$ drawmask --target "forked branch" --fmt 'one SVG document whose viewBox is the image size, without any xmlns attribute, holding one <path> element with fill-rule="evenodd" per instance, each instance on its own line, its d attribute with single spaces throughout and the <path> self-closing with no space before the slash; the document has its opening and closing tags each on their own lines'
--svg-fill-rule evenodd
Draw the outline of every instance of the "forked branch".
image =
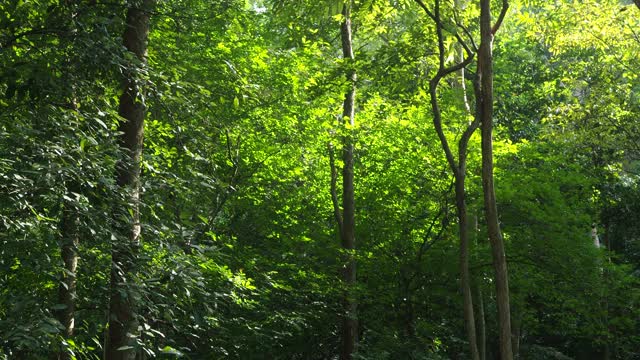
<svg viewBox="0 0 640 360">
<path fill-rule="evenodd" d="M 435 129 L 444 151 L 448 164 L 457 177 L 459 174 L 459 165 L 461 158 L 456 161 L 443 130 L 442 125 L 441 111 L 439 105 L 437 97 L 437 88 L 441 80 L 445 77 L 464 68 L 472 62 L 475 54 L 463 40 L 459 34 L 455 34 L 456 40 L 464 47 L 467 56 L 460 62 L 447 67 L 445 61 L 445 43 L 442 29 L 444 28 L 440 14 L 440 0 L 435 0 L 433 19 L 436 24 L 436 30 L 439 53 L 439 67 L 436 74 L 429 83 L 429 91 L 433 113 L 433 120 Z M 463 135 L 463 139 L 468 139 L 477 127 L 473 127 L 473 122 Z M 465 153 L 459 152 L 459 156 L 464 156 Z M 466 145 L 462 149 L 466 154 Z"/>
</svg>

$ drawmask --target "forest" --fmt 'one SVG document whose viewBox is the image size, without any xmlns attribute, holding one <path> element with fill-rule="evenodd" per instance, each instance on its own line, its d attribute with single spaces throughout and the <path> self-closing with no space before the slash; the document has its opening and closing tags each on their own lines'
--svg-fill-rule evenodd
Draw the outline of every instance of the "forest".
<svg viewBox="0 0 640 360">
<path fill-rule="evenodd" d="M 640 0 L 4 0 L 0 2 L 0 359 L 85 359 L 130 360 L 154 359 L 527 360 L 640 360 Z"/>
</svg>

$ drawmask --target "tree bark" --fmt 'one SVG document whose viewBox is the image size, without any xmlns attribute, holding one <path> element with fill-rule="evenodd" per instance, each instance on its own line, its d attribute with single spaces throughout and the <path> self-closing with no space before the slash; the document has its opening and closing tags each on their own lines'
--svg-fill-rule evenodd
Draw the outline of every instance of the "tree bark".
<svg viewBox="0 0 640 360">
<path fill-rule="evenodd" d="M 353 140 L 348 130 L 343 139 L 343 195 L 342 199 L 343 205 L 341 237 L 342 247 L 346 255 L 343 272 L 343 280 L 345 287 L 345 292 L 343 300 L 342 331 L 342 338 L 340 356 L 341 360 L 350 360 L 356 350 L 358 338 L 357 303 L 354 294 L 356 279 L 355 240 L 355 214 Z M 348 65 L 346 77 L 350 87 L 344 96 L 342 119 L 345 128 L 352 128 L 355 124 L 355 108 L 356 74 L 354 67 L 354 59 L 351 22 L 351 0 L 347 0 L 343 5 L 343 21 L 341 25 L 341 36 L 343 56 Z"/>
<path fill-rule="evenodd" d="M 125 197 L 125 209 L 116 209 L 116 228 L 114 232 L 115 238 L 112 242 L 112 255 L 109 318 L 109 325 L 105 348 L 105 359 L 114 360 L 133 360 L 136 356 L 137 325 L 135 307 L 136 295 L 133 283 L 139 238 L 141 229 L 139 215 L 140 181 L 140 164 L 142 153 L 145 110 L 144 98 L 139 83 L 139 72 L 146 64 L 150 11 L 154 4 L 154 0 L 142 0 L 140 3 L 129 8 L 126 17 L 126 28 L 123 35 L 124 47 L 135 56 L 136 60 L 126 72 L 122 83 L 123 89 L 120 98 L 119 115 L 123 118 L 118 127 L 121 134 L 120 144 L 124 152 L 123 157 L 116 166 L 117 182 Z"/>
<path fill-rule="evenodd" d="M 480 356 L 480 360 L 486 360 L 486 329 L 485 316 L 483 294 L 481 289 L 478 285 L 476 288 L 476 294 L 478 314 L 477 318 L 478 318 L 477 326 L 478 336 L 478 347 Z"/>
<path fill-rule="evenodd" d="M 58 289 L 58 304 L 65 307 L 55 311 L 56 318 L 63 326 L 62 338 L 67 341 L 73 337 L 75 329 L 75 314 L 77 294 L 77 273 L 78 257 L 77 248 L 79 244 L 79 213 L 72 201 L 63 198 L 62 217 L 60 225 L 60 244 L 61 258 L 64 264 Z M 72 72 L 69 70 L 64 74 L 69 85 L 70 93 L 65 107 L 77 116 L 78 106 L 76 95 L 75 84 Z M 65 16 L 68 20 L 69 34 L 72 34 L 70 40 L 73 45 L 76 31 L 73 19 L 76 15 L 73 2 L 68 0 L 63 3 L 65 11 L 70 12 Z M 76 193 L 80 192 L 79 182 L 72 178 L 67 185 L 66 195 L 69 199 Z M 61 347 L 55 356 L 58 360 L 71 360 L 71 355 L 66 348 Z M 66 53 L 65 68 L 70 69 L 72 65 L 72 55 Z"/>
<path fill-rule="evenodd" d="M 478 351 L 475 320 L 472 295 L 471 290 L 471 279 L 469 267 L 469 241 L 468 218 L 465 197 L 465 188 L 464 190 L 465 177 L 465 173 L 458 173 L 455 180 L 456 198 L 456 204 L 458 215 L 460 246 L 460 284 L 463 295 L 463 314 L 469 343 L 471 358 L 473 360 L 480 360 L 480 355 Z"/>
<path fill-rule="evenodd" d="M 485 318 L 484 297 L 481 286 L 477 281 L 474 287 L 475 291 L 475 295 L 477 307 L 477 319 L 476 326 L 477 324 L 478 342 L 478 348 L 480 356 L 480 360 L 486 360 L 486 322 Z M 477 246 L 479 243 L 479 229 L 478 216 L 474 215 L 473 219 L 474 242 Z"/>
<path fill-rule="evenodd" d="M 64 268 L 58 289 L 58 304 L 65 307 L 56 311 L 56 316 L 58 320 L 64 327 L 62 335 L 63 339 L 69 339 L 73 336 L 75 328 L 76 291 L 77 283 L 76 273 L 78 261 L 77 248 L 79 241 L 78 229 L 79 218 L 76 209 L 68 201 L 64 201 L 61 225 L 61 257 L 64 264 Z M 62 347 L 57 354 L 57 359 L 62 360 L 70 360 L 71 356 L 67 350 Z"/>
<path fill-rule="evenodd" d="M 460 71 L 462 84 L 464 84 L 464 67 L 473 61 L 473 54 L 459 37 L 457 43 L 467 51 L 467 57 L 463 56 L 460 62 L 448 67 L 445 63 L 445 45 L 443 33 L 443 27 L 440 15 L 440 1 L 436 0 L 434 9 L 431 13 L 421 0 L 417 2 L 435 22 L 438 41 L 439 57 L 439 70 L 429 83 L 429 91 L 433 115 L 433 123 L 446 158 L 455 179 L 455 192 L 460 244 L 459 260 L 460 268 L 460 288 L 463 295 L 463 315 L 470 353 L 472 360 L 479 360 L 473 303 L 471 288 L 471 281 L 469 267 L 469 231 L 465 189 L 466 169 L 466 163 L 468 143 L 473 133 L 478 127 L 480 120 L 476 119 L 468 125 L 458 143 L 458 150 L 457 161 L 451 150 L 442 127 L 442 120 L 437 95 L 437 89 L 440 81 L 449 74 Z M 467 106 L 466 96 L 464 101 Z"/>
<path fill-rule="evenodd" d="M 514 315 L 512 326 L 513 333 L 512 334 L 512 344 L 514 359 L 520 359 L 520 344 L 522 333 L 522 314 L 516 310 L 516 315 Z"/>
<path fill-rule="evenodd" d="M 463 101 L 464 106 L 466 111 L 471 114 L 471 108 L 469 103 L 468 96 L 466 80 L 466 70 L 464 67 L 459 70 L 459 85 L 462 91 Z M 465 49 L 460 43 L 456 43 L 456 49 L 457 57 L 459 62 L 464 62 L 465 58 Z M 454 8 L 458 11 L 465 11 L 467 4 L 467 0 L 454 0 Z"/>
<path fill-rule="evenodd" d="M 478 67 L 479 93 L 477 99 L 478 108 L 481 124 L 482 172 L 482 181 L 484 197 L 485 213 L 492 253 L 495 276 L 496 298 L 498 313 L 500 352 L 500 359 L 505 360 L 513 360 L 511 334 L 510 304 L 507 266 L 503 240 L 499 224 L 494 185 L 493 172 L 493 150 L 492 146 L 493 112 L 493 83 L 492 44 L 494 35 L 500 25 L 508 7 L 507 1 L 503 0 L 503 8 L 495 26 L 491 27 L 491 17 L 490 0 L 480 0 L 481 12 L 480 19 L 481 41 L 478 53 Z"/>
</svg>

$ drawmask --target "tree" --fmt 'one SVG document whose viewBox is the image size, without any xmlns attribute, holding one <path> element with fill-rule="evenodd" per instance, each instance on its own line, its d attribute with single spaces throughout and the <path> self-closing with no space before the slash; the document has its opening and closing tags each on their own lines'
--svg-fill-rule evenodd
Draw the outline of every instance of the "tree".
<svg viewBox="0 0 640 360">
<path fill-rule="evenodd" d="M 499 28 L 506 14 L 508 7 L 508 0 L 503 0 L 501 13 L 492 27 L 491 4 L 490 0 L 480 0 L 480 31 L 481 39 L 478 51 L 477 80 L 479 84 L 475 86 L 477 113 L 481 123 L 482 171 L 482 179 L 485 209 L 485 214 L 492 251 L 496 288 L 496 297 L 498 312 L 500 348 L 500 357 L 504 360 L 513 360 L 513 354 L 511 340 L 511 321 L 508 276 L 504 245 L 498 218 L 493 176 L 493 68 L 492 51 L 494 36 Z"/>
<path fill-rule="evenodd" d="M 137 321 L 136 307 L 137 295 L 134 288 L 135 278 L 136 249 L 140 246 L 140 236 L 141 228 L 139 211 L 140 195 L 140 175 L 144 128 L 145 106 L 144 86 L 142 86 L 147 54 L 147 44 L 149 33 L 150 13 L 154 6 L 155 0 L 144 0 L 139 4 L 131 5 L 127 10 L 123 42 L 126 49 L 132 54 L 133 58 L 125 72 L 120 99 L 119 114 L 123 120 L 118 124 L 121 135 L 120 143 L 125 152 L 124 157 L 116 166 L 117 184 L 123 192 L 125 202 L 124 208 L 116 209 L 116 226 L 115 237 L 112 243 L 109 318 L 109 330 L 105 346 L 105 357 L 109 359 L 134 359 L 136 355 Z"/>
<path fill-rule="evenodd" d="M 504 327 L 497 312 L 505 295 L 496 290 L 486 221 L 474 219 L 483 206 L 481 136 L 470 130 L 482 123 L 480 100 L 464 104 L 466 83 L 482 96 L 480 77 L 487 72 L 476 68 L 479 2 L 422 0 L 427 16 L 415 1 L 324 1 L 233 0 L 171 0 L 149 3 L 0 0 L 0 359 L 105 358 L 104 335 L 119 328 L 128 336 L 119 347 L 107 344 L 118 358 L 326 359 L 339 357 L 366 360 L 483 358 L 483 319 L 486 315 L 487 358 L 499 358 Z M 638 358 L 640 238 L 638 116 L 640 108 L 637 6 L 630 0 L 514 1 L 494 43 L 494 75 L 492 127 L 495 189 L 508 272 L 513 358 L 540 359 L 594 358 L 631 359 Z M 122 45 L 123 31 L 135 28 L 123 15 L 134 8 L 148 14 L 148 54 Z M 343 247 L 343 226 L 350 211 L 357 220 L 347 240 L 357 239 L 357 251 Z M 351 59 L 340 43 L 347 18 L 351 21 Z M 608 249 L 594 247 L 588 232 L 594 221 Z M 109 312 L 110 295 L 130 316 L 124 320 Z M 344 269 L 357 262 L 357 285 L 348 284 Z M 344 108 L 357 86 L 350 112 Z M 470 332 L 476 320 L 476 347 Z M 144 157 L 139 151 L 144 130 Z M 351 330 L 341 330 L 354 317 Z"/>
<path fill-rule="evenodd" d="M 58 288 L 58 303 L 57 316 L 58 320 L 63 326 L 62 339 L 67 342 L 73 337 L 75 329 L 75 313 L 77 298 L 77 274 L 79 237 L 80 215 L 73 198 L 80 193 L 80 186 L 75 179 L 69 181 L 67 185 L 67 194 L 64 198 L 60 226 L 60 253 L 64 266 L 61 272 L 61 279 Z M 70 87 L 69 96 L 66 102 L 68 110 L 77 117 L 78 107 L 73 76 L 69 73 L 65 76 Z M 70 19 L 67 30 L 73 44 L 73 37 L 77 30 L 73 21 L 75 14 L 71 1 L 65 1 L 62 7 L 65 14 Z M 58 360 L 70 360 L 72 355 L 62 346 L 57 355 Z M 65 67 L 70 73 L 71 63 L 71 54 L 67 54 L 65 61 Z"/>
<path fill-rule="evenodd" d="M 351 13 L 353 4 L 351 0 L 343 2 L 341 30 L 340 34 L 342 46 L 342 54 L 347 69 L 346 74 L 348 86 L 343 103 L 342 124 L 346 130 L 343 140 L 342 158 L 343 162 L 342 177 L 342 212 L 338 206 L 335 183 L 336 179 L 335 166 L 332 166 L 332 197 L 334 205 L 336 220 L 338 224 L 342 248 L 345 255 L 342 273 L 345 289 L 343 300 L 342 326 L 340 358 L 344 360 L 350 360 L 355 352 L 358 338 L 357 300 L 355 298 L 355 288 L 357 280 L 355 252 L 355 203 L 354 180 L 354 146 L 351 132 L 355 124 L 356 73 L 355 69 L 351 20 Z"/>
<path fill-rule="evenodd" d="M 438 68 L 436 73 L 429 83 L 429 92 L 433 117 L 433 123 L 448 164 L 455 179 L 455 191 L 459 238 L 460 242 L 460 286 L 463 296 L 463 313 L 472 360 L 481 359 L 477 344 L 476 327 L 471 288 L 471 278 L 469 268 L 469 232 L 470 224 L 468 219 L 465 188 L 467 149 L 471 137 L 480 124 L 480 120 L 477 116 L 466 127 L 458 142 L 458 151 L 457 160 L 452 152 L 443 129 L 442 118 L 437 91 L 440 81 L 455 72 L 461 71 L 472 62 L 475 55 L 462 38 L 456 32 L 456 40 L 460 46 L 464 47 L 466 53 L 461 62 L 448 66 L 446 64 L 445 39 L 443 33 L 444 26 L 441 16 L 440 1 L 436 0 L 432 13 L 421 0 L 416 0 L 429 17 L 435 22 L 438 46 Z M 465 83 L 464 71 L 460 82 Z M 466 94 L 463 94 L 466 102 Z"/>
</svg>

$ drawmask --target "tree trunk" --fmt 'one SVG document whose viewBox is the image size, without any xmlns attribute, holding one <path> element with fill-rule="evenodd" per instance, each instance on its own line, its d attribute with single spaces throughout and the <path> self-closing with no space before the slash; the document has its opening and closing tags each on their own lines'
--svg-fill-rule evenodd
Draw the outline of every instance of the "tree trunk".
<svg viewBox="0 0 640 360">
<path fill-rule="evenodd" d="M 482 181 L 484 197 L 485 213 L 492 253 L 495 276 L 496 298 L 498 313 L 500 352 L 500 359 L 505 360 L 513 360 L 511 337 L 511 327 L 508 276 L 504 245 L 499 224 L 495 193 L 493 175 L 492 121 L 493 111 L 493 83 L 492 50 L 493 36 L 503 17 L 507 7 L 506 0 L 503 4 L 503 11 L 494 29 L 491 28 L 491 17 L 490 0 L 480 0 L 481 12 L 480 19 L 481 41 L 478 53 L 478 75 L 480 92 L 477 100 L 481 126 L 482 168 Z"/>
<path fill-rule="evenodd" d="M 457 161 L 451 150 L 442 125 L 442 117 L 437 95 L 437 89 L 440 81 L 446 76 L 460 70 L 462 84 L 464 84 L 464 67 L 472 62 L 473 55 L 467 47 L 467 57 L 463 57 L 460 62 L 448 67 L 445 63 L 445 43 L 443 33 L 443 26 L 440 15 L 440 1 L 436 1 L 432 14 L 420 0 L 420 5 L 435 22 L 438 42 L 439 56 L 439 70 L 429 83 L 429 90 L 434 127 L 439 139 L 447 161 L 455 180 L 455 191 L 460 243 L 460 286 L 463 296 L 463 316 L 472 360 L 479 360 L 471 286 L 469 266 L 469 234 L 465 187 L 467 149 L 470 138 L 478 126 L 479 120 L 475 120 L 466 127 L 458 143 L 458 155 Z M 458 37 L 458 45 L 466 47 L 466 45 Z"/>
<path fill-rule="evenodd" d="M 477 318 L 478 320 L 477 324 L 478 326 L 478 347 L 480 356 L 480 360 L 486 360 L 486 329 L 485 316 L 483 294 L 481 289 L 478 285 L 476 288 L 476 294 L 478 314 Z"/>
<path fill-rule="evenodd" d="M 520 359 L 520 345 L 522 330 L 522 314 L 516 310 L 516 315 L 514 317 L 512 329 L 513 330 L 512 339 L 512 344 L 514 359 Z"/>
<path fill-rule="evenodd" d="M 58 304 L 65 307 L 55 311 L 56 318 L 63 326 L 62 339 L 67 340 L 73 337 L 75 329 L 75 318 L 77 278 L 77 272 L 78 259 L 77 248 L 79 244 L 79 213 L 72 201 L 63 199 L 62 212 L 62 217 L 60 225 L 61 240 L 60 244 L 61 256 L 64 265 L 58 289 Z M 66 71 L 65 76 L 70 88 L 70 93 L 65 107 L 77 116 L 78 106 L 76 95 L 75 83 L 71 69 L 72 63 L 72 54 L 66 54 L 65 65 Z M 64 2 L 64 10 L 69 12 L 67 16 L 70 34 L 75 34 L 76 30 L 73 18 L 77 15 L 72 1 L 68 0 Z M 74 197 L 73 193 L 80 193 L 80 186 L 74 178 L 67 185 L 66 195 L 70 198 Z M 71 360 L 71 356 L 65 347 L 61 347 L 55 356 L 59 360 Z M 70 40 L 73 44 L 74 40 L 73 35 Z"/>
<path fill-rule="evenodd" d="M 467 113 L 471 113 L 471 108 L 469 103 L 468 96 L 466 80 L 466 70 L 463 66 L 459 71 L 459 85 L 462 91 L 463 101 L 464 106 Z M 464 62 L 465 58 L 465 50 L 461 43 L 456 44 L 457 61 Z M 460 11 L 464 11 L 467 6 L 467 0 L 454 0 L 454 8 Z"/>
<path fill-rule="evenodd" d="M 145 106 L 139 85 L 139 76 L 140 68 L 146 65 L 148 35 L 149 31 L 149 12 L 154 4 L 154 0 L 143 0 L 138 7 L 129 7 L 126 17 L 126 27 L 123 37 L 124 47 L 136 56 L 137 63 L 130 65 L 123 80 L 123 92 L 120 98 L 119 115 L 123 118 L 118 127 L 122 133 L 120 143 L 125 153 L 122 160 L 116 166 L 117 183 L 125 197 L 125 209 L 116 209 L 116 228 L 114 232 L 115 238 L 112 243 L 112 255 L 108 335 L 105 346 L 105 359 L 114 360 L 135 359 L 136 351 L 137 325 L 135 307 L 136 295 L 133 283 L 139 238 L 141 229 L 139 215 L 140 179 L 140 164 L 142 153 Z"/>
<path fill-rule="evenodd" d="M 64 268 L 58 289 L 58 304 L 65 307 L 56 311 L 56 316 L 58 320 L 64 327 L 62 335 L 63 339 L 69 339 L 73 336 L 75 327 L 76 287 L 77 282 L 76 273 L 78 261 L 77 248 L 79 242 L 78 227 L 79 218 L 76 209 L 68 201 L 64 201 L 61 227 L 61 257 L 64 264 Z M 70 360 L 71 356 L 67 350 L 63 348 L 57 353 L 57 359 L 62 360 Z"/>
<path fill-rule="evenodd" d="M 351 359 L 356 349 L 358 338 L 357 303 L 354 297 L 354 290 L 356 283 L 355 238 L 355 215 L 353 141 L 348 129 L 343 141 L 343 207 L 341 237 L 342 247 L 346 255 L 343 273 L 343 280 L 346 289 L 343 300 L 342 341 L 340 355 L 341 360 Z M 348 64 L 347 77 L 350 87 L 345 95 L 342 118 L 345 127 L 353 128 L 354 124 L 355 109 L 356 71 L 352 68 L 354 61 L 354 55 L 352 45 L 351 12 L 351 0 L 344 3 L 342 12 L 344 19 L 341 25 L 341 36 L 343 55 Z"/>
<path fill-rule="evenodd" d="M 471 280 L 469 266 L 469 234 L 468 219 L 464 188 L 465 178 L 464 170 L 458 172 L 455 178 L 455 182 L 456 204 L 458 215 L 460 250 L 459 256 L 460 260 L 460 273 L 461 277 L 460 282 L 461 289 L 463 293 L 463 312 L 468 341 L 472 360 L 480 360 L 480 356 L 478 351 L 473 304 L 471 289 Z M 465 162 L 460 165 L 464 166 Z"/>
<path fill-rule="evenodd" d="M 476 328 L 478 336 L 478 347 L 480 358 L 480 360 L 486 360 L 486 327 L 484 303 L 483 294 L 481 286 L 477 281 L 474 287 L 474 291 L 476 300 L 475 303 L 477 306 L 477 317 Z M 473 221 L 474 242 L 477 247 L 479 243 L 479 236 L 478 238 L 479 229 L 478 216 L 474 214 Z"/>
</svg>

